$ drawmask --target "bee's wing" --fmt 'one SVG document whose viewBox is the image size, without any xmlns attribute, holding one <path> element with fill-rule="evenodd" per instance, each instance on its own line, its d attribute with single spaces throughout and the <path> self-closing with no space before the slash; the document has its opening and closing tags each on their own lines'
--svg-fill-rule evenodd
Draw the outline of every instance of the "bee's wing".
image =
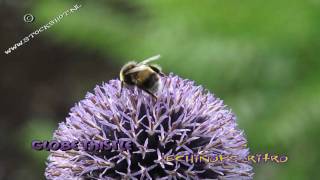
<svg viewBox="0 0 320 180">
<path fill-rule="evenodd" d="M 145 69 L 149 67 L 145 65 L 141 65 L 136 67 L 135 67 L 131 69 L 124 74 L 127 74 L 125 75 L 134 73 L 145 70 Z"/>
<path fill-rule="evenodd" d="M 138 63 L 139 66 L 140 64 L 143 65 L 147 64 L 152 61 L 154 61 L 160 58 L 160 55 L 155 55 L 157 56 L 154 56 L 142 61 L 143 62 Z"/>
</svg>

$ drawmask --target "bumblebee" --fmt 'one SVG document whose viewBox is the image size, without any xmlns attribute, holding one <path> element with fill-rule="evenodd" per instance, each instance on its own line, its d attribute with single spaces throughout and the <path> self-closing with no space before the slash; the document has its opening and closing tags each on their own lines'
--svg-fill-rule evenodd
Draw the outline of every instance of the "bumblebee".
<svg viewBox="0 0 320 180">
<path fill-rule="evenodd" d="M 155 56 L 151 57 L 138 63 L 133 61 L 129 62 L 122 67 L 120 71 L 120 76 L 121 86 L 120 95 L 122 92 L 122 90 L 125 84 L 126 85 L 136 86 L 152 96 L 153 98 L 157 99 L 157 96 L 155 95 L 159 90 L 162 86 L 162 82 L 161 81 L 160 76 L 164 76 L 164 73 L 162 73 L 161 69 L 162 68 L 157 65 L 151 65 L 147 63 L 149 63 L 156 60 L 160 58 L 160 54 Z"/>
</svg>

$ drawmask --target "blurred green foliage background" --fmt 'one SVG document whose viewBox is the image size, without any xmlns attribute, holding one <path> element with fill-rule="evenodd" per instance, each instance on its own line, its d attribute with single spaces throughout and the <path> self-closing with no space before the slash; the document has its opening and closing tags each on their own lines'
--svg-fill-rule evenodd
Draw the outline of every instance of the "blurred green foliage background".
<svg viewBox="0 0 320 180">
<path fill-rule="evenodd" d="M 251 153 L 266 153 L 285 154 L 290 158 L 286 164 L 260 163 L 254 165 L 255 179 L 318 179 L 320 175 L 318 162 L 320 158 L 319 149 L 320 85 L 319 81 L 320 73 L 320 0 L 274 0 L 264 1 L 244 0 L 214 0 L 194 1 L 190 0 L 178 1 L 161 0 L 155 1 L 140 0 L 136 1 L 122 0 L 69 1 L 65 0 L 44 1 L 34 0 L 19 9 L 8 3 L 1 7 L 2 11 L 8 7 L 14 9 L 16 16 L 21 18 L 27 8 L 37 18 L 33 24 L 26 24 L 19 19 L 12 22 L 6 22 L 7 26 L 3 26 L 3 31 L 23 26 L 19 34 L 7 37 L 1 44 L 4 51 L 13 44 L 59 15 L 77 3 L 83 5 L 79 10 L 65 17 L 46 31 L 3 59 L 11 62 L 4 65 L 11 68 L 16 65 L 11 61 L 32 61 L 35 66 L 21 67 L 31 69 L 25 74 L 32 73 L 32 69 L 43 68 L 43 72 L 38 71 L 26 81 L 32 89 L 25 96 L 31 97 L 25 101 L 32 102 L 21 107 L 28 106 L 28 113 L 21 117 L 23 121 L 10 138 L 14 142 L 11 147 L 19 148 L 19 155 L 27 160 L 9 173 L 0 171 L 3 177 L 15 177 L 9 179 L 42 178 L 45 166 L 46 152 L 39 153 L 30 148 L 31 139 L 50 139 L 59 122 L 63 121 L 72 105 L 82 99 L 87 91 L 91 91 L 95 85 L 117 77 L 120 67 L 129 60 L 140 60 L 158 54 L 163 55 L 159 63 L 163 68 L 165 73 L 173 72 L 178 75 L 192 80 L 208 89 L 223 100 L 237 114 L 239 126 L 247 136 Z M 7 124 L 13 116 L 3 116 L 2 123 Z M 12 79 L 8 78 L 2 85 L 16 83 Z M 8 71 L 4 78 L 14 76 L 15 71 Z M 55 77 L 48 81 L 48 71 Z M 44 74 L 43 80 L 35 80 Z M 47 99 L 49 95 L 58 100 Z M 9 23 L 24 24 L 10 26 Z M 6 141 L 6 137 L 2 137 L 1 141 Z M 29 55 L 24 54 L 28 49 Z M 16 160 L 10 159 L 11 164 Z M 57 48 L 52 51 L 51 46 Z M 57 63 L 60 65 L 50 66 Z M 15 112 L 14 108 L 9 110 Z"/>
</svg>

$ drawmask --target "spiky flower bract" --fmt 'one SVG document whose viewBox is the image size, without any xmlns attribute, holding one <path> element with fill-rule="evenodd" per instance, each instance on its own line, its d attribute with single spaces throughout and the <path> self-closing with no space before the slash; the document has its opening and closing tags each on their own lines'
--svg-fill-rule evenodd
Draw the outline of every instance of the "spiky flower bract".
<svg viewBox="0 0 320 180">
<path fill-rule="evenodd" d="M 132 151 L 116 150 L 109 152 L 102 151 L 95 153 L 82 150 L 76 151 L 53 151 L 49 154 L 45 175 L 47 179 L 252 179 L 252 169 L 251 165 L 243 161 L 249 153 L 247 146 L 247 141 L 242 131 L 238 128 L 235 115 L 224 105 L 223 101 L 219 99 L 199 86 L 195 85 L 193 81 L 183 79 L 171 74 L 162 78 L 163 87 L 157 95 L 158 99 L 154 99 L 137 87 L 126 87 L 120 95 L 120 80 L 113 80 L 96 87 L 93 93 L 88 93 L 85 98 L 74 106 L 65 122 L 60 123 L 58 128 L 54 133 L 53 139 L 60 141 L 83 140 L 117 140 L 132 141 L 134 145 Z M 208 163 L 194 163 L 178 161 L 167 161 L 165 157 L 171 155 L 185 155 L 187 154 L 222 154 L 237 157 L 236 161 L 220 161 Z"/>
</svg>

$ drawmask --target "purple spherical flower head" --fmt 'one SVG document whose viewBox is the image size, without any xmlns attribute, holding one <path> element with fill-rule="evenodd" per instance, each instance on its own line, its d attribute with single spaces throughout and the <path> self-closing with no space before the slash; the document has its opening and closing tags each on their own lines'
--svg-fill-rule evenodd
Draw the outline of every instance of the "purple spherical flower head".
<svg viewBox="0 0 320 180">
<path fill-rule="evenodd" d="M 242 131 L 238 129 L 235 115 L 224 105 L 223 101 L 206 91 L 200 86 L 196 86 L 193 81 L 183 79 L 171 74 L 162 78 L 163 86 L 157 95 L 158 99 L 156 100 L 142 90 L 136 87 L 125 87 L 120 95 L 120 80 L 113 80 L 95 88 L 93 93 L 88 93 L 85 98 L 73 107 L 65 122 L 60 123 L 54 134 L 54 139 L 59 141 L 108 140 L 116 140 L 131 141 L 134 145 L 132 150 L 119 150 L 92 152 L 81 149 L 77 151 L 72 150 L 66 151 L 51 151 L 48 160 L 45 175 L 47 179 L 252 179 L 252 166 L 245 160 L 249 153 L 246 139 Z M 212 157 L 210 162 L 197 162 L 189 160 L 193 154 L 205 157 Z M 225 157 L 233 157 L 233 159 L 217 160 L 218 155 Z M 174 159 L 179 156 L 189 157 L 188 161 L 184 159 Z"/>
</svg>

